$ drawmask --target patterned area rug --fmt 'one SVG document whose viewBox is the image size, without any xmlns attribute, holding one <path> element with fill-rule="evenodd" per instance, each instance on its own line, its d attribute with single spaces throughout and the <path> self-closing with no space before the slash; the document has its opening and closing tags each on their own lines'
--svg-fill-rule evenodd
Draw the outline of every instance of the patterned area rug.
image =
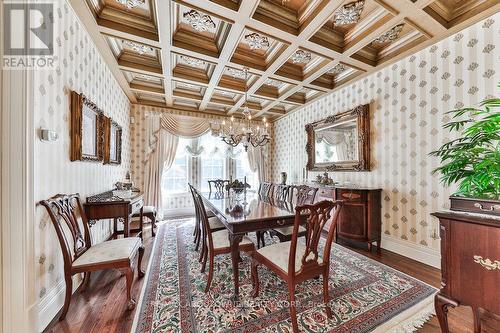
<svg viewBox="0 0 500 333">
<path fill-rule="evenodd" d="M 204 294 L 206 274 L 200 273 L 200 264 L 192 241 L 193 219 L 164 222 L 158 231 L 146 279 L 132 329 L 133 333 L 165 332 L 291 332 L 291 324 L 287 305 L 288 293 L 286 284 L 272 272 L 261 266 L 259 272 L 261 286 L 259 298 L 251 298 L 250 258 L 242 253 L 243 260 L 240 264 L 240 301 L 235 304 L 231 299 L 233 287 L 230 255 L 220 256 L 216 259 L 215 271 L 210 293 Z M 330 303 L 333 314 L 333 319 L 327 318 L 322 300 L 322 278 L 305 282 L 297 287 L 296 295 L 299 327 L 302 332 L 412 332 L 433 315 L 433 296 L 437 290 L 429 285 L 338 245 L 332 246 L 330 281 Z M 267 239 L 266 245 L 274 241 Z"/>
</svg>

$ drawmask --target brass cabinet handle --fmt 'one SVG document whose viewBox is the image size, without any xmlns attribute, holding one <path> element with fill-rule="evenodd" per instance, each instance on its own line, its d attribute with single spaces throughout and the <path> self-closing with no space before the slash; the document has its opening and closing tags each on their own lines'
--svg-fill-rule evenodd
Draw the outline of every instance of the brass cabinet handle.
<svg viewBox="0 0 500 333">
<path fill-rule="evenodd" d="M 500 210 L 500 205 L 493 205 L 488 209 L 484 208 L 484 206 L 480 203 L 474 203 L 474 207 L 478 208 L 483 211 L 491 211 Z"/>
<path fill-rule="evenodd" d="M 474 261 L 482 266 L 487 270 L 500 270 L 500 261 L 497 260 L 493 261 L 492 260 L 487 258 L 485 260 L 482 256 L 474 255 Z"/>
</svg>

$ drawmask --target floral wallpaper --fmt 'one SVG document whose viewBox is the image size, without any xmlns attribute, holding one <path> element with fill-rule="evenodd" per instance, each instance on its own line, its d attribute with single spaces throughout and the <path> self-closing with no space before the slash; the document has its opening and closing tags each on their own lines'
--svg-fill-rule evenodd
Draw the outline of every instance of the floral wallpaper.
<svg viewBox="0 0 500 333">
<path fill-rule="evenodd" d="M 500 13 L 386 68 L 327 96 L 275 122 L 275 141 L 273 147 L 273 180 L 278 181 L 280 171 L 286 171 L 291 181 L 302 181 L 302 170 L 308 161 L 305 151 L 306 139 L 304 126 L 333 114 L 346 111 L 358 105 L 370 103 L 371 111 L 371 172 L 341 172 L 329 173 L 334 180 L 368 186 L 376 186 L 383 189 L 382 220 L 384 237 L 410 243 L 424 249 L 439 250 L 439 242 L 437 229 L 438 221 L 430 216 L 432 212 L 448 207 L 450 191 L 439 184 L 439 175 L 431 175 L 431 170 L 438 166 L 439 161 L 427 154 L 450 139 L 447 132 L 441 128 L 450 118 L 445 112 L 452 109 L 477 104 L 484 99 L 499 93 L 496 86 L 500 79 L 500 52 L 498 42 L 500 38 Z M 309 180 L 315 177 L 317 173 L 310 173 Z"/>
<path fill-rule="evenodd" d="M 116 181 L 124 179 L 126 171 L 130 169 L 129 101 L 98 52 L 91 39 L 66 2 L 61 0 L 54 2 L 54 21 L 57 26 L 55 40 L 55 55 L 59 58 L 55 70 L 43 70 L 33 71 L 34 102 L 34 122 L 37 129 L 44 128 L 56 131 L 60 138 L 55 142 L 43 142 L 37 139 L 35 143 L 35 177 L 34 181 L 36 202 L 59 193 L 79 193 L 84 201 L 86 196 L 109 190 Z M 83 93 L 123 128 L 122 164 L 118 166 L 106 165 L 95 162 L 71 162 L 69 158 L 70 154 L 70 103 L 70 90 Z M 37 295 L 40 302 L 44 302 L 45 297 L 54 291 L 55 286 L 64 281 L 62 252 L 53 226 L 43 206 L 36 205 L 35 263 L 36 267 Z M 100 242 L 108 237 L 111 231 L 110 221 L 101 221 L 92 227 L 92 243 Z"/>
</svg>

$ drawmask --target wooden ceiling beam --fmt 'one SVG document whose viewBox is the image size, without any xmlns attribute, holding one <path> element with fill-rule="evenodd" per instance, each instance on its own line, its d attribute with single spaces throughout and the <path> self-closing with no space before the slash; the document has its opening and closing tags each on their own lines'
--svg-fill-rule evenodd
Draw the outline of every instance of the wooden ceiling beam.
<svg viewBox="0 0 500 333">
<path fill-rule="evenodd" d="M 161 57 L 162 67 L 164 76 L 165 100 L 167 106 L 171 106 L 173 103 L 173 96 L 172 80 L 173 70 L 171 62 L 172 33 L 171 28 L 171 18 L 172 20 L 171 9 L 172 6 L 170 1 L 158 0 L 150 0 L 155 1 L 156 9 L 156 20 L 158 23 L 158 31 L 160 42 L 162 46 Z"/>
</svg>

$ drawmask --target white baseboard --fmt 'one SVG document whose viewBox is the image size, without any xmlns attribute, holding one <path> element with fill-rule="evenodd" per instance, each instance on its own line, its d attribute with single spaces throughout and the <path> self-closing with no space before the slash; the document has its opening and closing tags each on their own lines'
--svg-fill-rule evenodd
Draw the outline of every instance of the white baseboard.
<svg viewBox="0 0 500 333">
<path fill-rule="evenodd" d="M 65 295 L 65 282 L 63 278 L 59 283 L 46 294 L 39 302 L 37 307 L 38 309 L 37 332 L 42 332 L 50 323 L 55 317 L 61 309 L 64 303 Z M 78 274 L 73 277 L 73 293 L 77 290 L 81 282 L 81 277 L 80 279 Z"/>
<path fill-rule="evenodd" d="M 381 247 L 382 248 L 396 253 L 439 269 L 441 268 L 441 256 L 439 251 L 414 244 L 394 238 L 382 235 Z"/>
</svg>

